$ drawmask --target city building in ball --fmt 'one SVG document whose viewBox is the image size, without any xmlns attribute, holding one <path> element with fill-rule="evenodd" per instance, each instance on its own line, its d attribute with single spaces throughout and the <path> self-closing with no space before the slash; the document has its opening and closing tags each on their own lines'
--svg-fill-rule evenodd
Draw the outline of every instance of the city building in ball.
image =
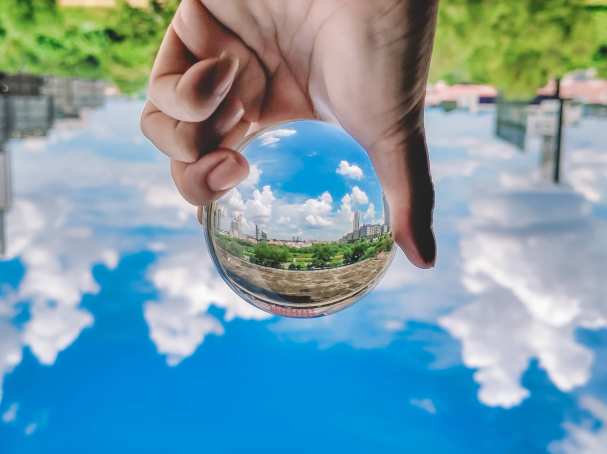
<svg viewBox="0 0 607 454">
<path fill-rule="evenodd" d="M 384 196 L 383 200 L 384 204 L 384 212 L 385 222 L 382 224 L 366 224 L 360 225 L 360 219 L 361 213 L 357 211 L 354 212 L 353 221 L 352 232 L 348 232 L 339 239 L 339 242 L 343 243 L 348 242 L 352 242 L 361 239 L 372 239 L 377 238 L 391 231 L 390 224 L 390 215 L 388 205 Z"/>
</svg>

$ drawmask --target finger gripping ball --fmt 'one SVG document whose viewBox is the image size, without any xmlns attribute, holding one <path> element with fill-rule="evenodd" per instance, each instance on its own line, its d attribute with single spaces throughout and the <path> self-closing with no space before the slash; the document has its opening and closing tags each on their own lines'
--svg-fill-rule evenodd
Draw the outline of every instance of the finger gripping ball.
<svg viewBox="0 0 607 454">
<path fill-rule="evenodd" d="M 239 149 L 250 162 L 250 174 L 245 181 L 205 208 L 203 223 L 209 251 L 221 276 L 236 293 L 253 305 L 272 314 L 296 317 L 314 317 L 330 314 L 353 304 L 376 285 L 390 263 L 394 253 L 388 207 L 377 177 L 363 148 L 341 128 L 321 121 L 297 120 L 276 125 L 262 130 L 246 139 Z"/>
</svg>

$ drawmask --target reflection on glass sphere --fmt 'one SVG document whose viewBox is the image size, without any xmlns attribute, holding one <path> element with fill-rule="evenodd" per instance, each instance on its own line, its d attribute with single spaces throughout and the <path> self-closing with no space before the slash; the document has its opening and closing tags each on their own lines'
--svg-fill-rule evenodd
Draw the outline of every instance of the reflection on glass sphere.
<svg viewBox="0 0 607 454">
<path fill-rule="evenodd" d="M 204 224 L 209 251 L 221 275 L 232 289 L 248 302 L 272 314 L 296 317 L 314 317 L 330 314 L 351 305 L 376 285 L 391 261 L 394 251 L 387 205 L 380 185 L 365 150 L 341 128 L 319 121 L 299 120 L 279 124 L 263 130 L 247 139 L 239 149 L 250 162 L 250 174 L 246 181 L 206 208 Z"/>
</svg>

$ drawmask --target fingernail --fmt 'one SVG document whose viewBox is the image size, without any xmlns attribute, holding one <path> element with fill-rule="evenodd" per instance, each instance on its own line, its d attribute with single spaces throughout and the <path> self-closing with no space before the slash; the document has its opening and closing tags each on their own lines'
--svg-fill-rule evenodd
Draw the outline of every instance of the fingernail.
<svg viewBox="0 0 607 454">
<path fill-rule="evenodd" d="M 235 79 L 239 66 L 239 60 L 234 56 L 228 54 L 224 51 L 220 56 L 217 62 L 213 76 L 212 84 L 213 88 L 213 92 L 215 96 L 221 97 L 226 94 L 231 87 Z"/>
<path fill-rule="evenodd" d="M 207 178 L 207 184 L 211 190 L 216 192 L 228 190 L 233 187 L 246 178 L 247 174 L 247 168 L 237 161 L 232 157 L 227 157 L 217 165 L 210 173 Z"/>
<path fill-rule="evenodd" d="M 420 256 L 423 260 L 426 266 L 429 268 L 433 267 L 435 265 L 436 255 L 436 243 L 434 233 L 432 228 L 427 228 L 418 234 L 416 239 L 417 247 Z"/>
</svg>

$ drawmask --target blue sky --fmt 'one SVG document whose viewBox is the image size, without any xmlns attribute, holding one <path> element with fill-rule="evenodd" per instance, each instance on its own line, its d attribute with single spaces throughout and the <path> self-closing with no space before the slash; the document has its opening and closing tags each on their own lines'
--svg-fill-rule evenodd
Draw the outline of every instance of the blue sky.
<svg viewBox="0 0 607 454">
<path fill-rule="evenodd" d="M 607 130 L 604 121 L 586 120 L 566 131 L 567 184 L 557 190 L 541 181 L 536 152 L 523 154 L 492 138 L 492 116 L 432 111 L 426 113 L 433 173 L 437 188 L 436 228 L 440 256 L 434 272 L 413 269 L 399 253 L 380 287 L 351 308 L 333 316 L 312 320 L 274 319 L 236 298 L 214 271 L 192 209 L 181 200 L 171 184 L 166 160 L 142 139 L 137 129 L 139 103 L 112 99 L 102 111 L 89 113 L 81 125 L 60 124 L 48 139 L 11 142 L 16 198 L 7 220 L 9 254 L 0 267 L 0 453 L 69 452 L 106 452 L 119 446 L 138 452 L 194 451 L 225 452 L 389 452 L 580 452 L 604 445 L 607 420 L 607 310 L 600 270 L 607 259 L 607 162 L 604 157 Z M 317 198 L 324 190 L 336 192 L 335 201 L 359 182 L 337 177 L 338 160 L 327 165 L 335 177 L 304 195 Z M 263 169 L 258 182 L 279 189 L 280 175 Z"/>
<path fill-rule="evenodd" d="M 295 236 L 313 240 L 336 240 L 351 231 L 354 212 L 360 212 L 363 224 L 383 224 L 383 204 L 381 187 L 368 157 L 363 148 L 343 130 L 327 123 L 306 120 L 283 123 L 260 132 L 258 136 L 245 144 L 243 152 L 249 160 L 251 171 L 248 179 L 224 197 L 218 204 L 223 209 L 222 228 L 228 231 L 231 220 L 239 216 L 247 234 L 255 233 L 255 223 L 265 230 L 270 238 L 289 239 Z"/>
</svg>

